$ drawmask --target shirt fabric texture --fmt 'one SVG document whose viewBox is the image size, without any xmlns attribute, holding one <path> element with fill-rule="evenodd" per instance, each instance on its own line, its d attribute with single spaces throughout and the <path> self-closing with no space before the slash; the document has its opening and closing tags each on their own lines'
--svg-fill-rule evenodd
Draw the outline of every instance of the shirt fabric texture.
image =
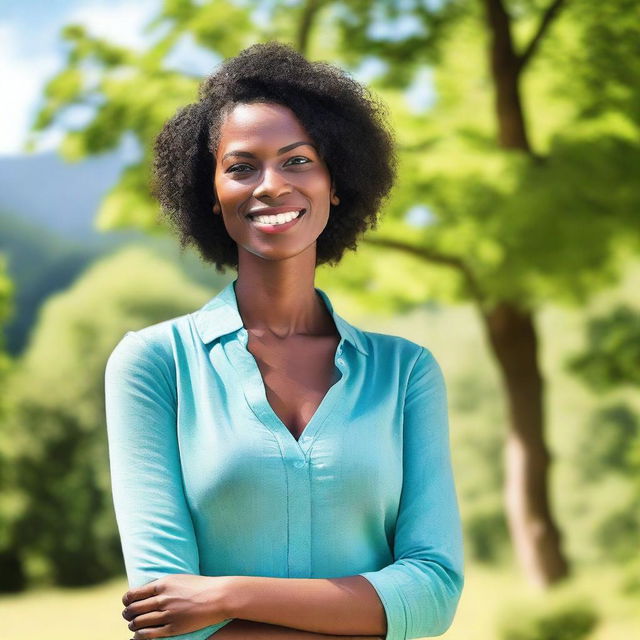
<svg viewBox="0 0 640 640">
<path fill-rule="evenodd" d="M 361 574 L 373 585 L 383 604 L 387 621 L 386 640 L 441 635 L 451 624 L 464 583 L 462 532 L 450 457 L 446 387 L 440 367 L 429 349 L 402 337 L 360 330 L 337 314 L 324 290 L 315 288 L 333 318 L 340 337 L 334 360 L 341 376 L 328 391 L 298 441 L 270 407 L 259 368 L 247 346 L 248 334 L 238 310 L 235 279 L 197 311 L 125 334 L 109 357 L 105 372 L 105 396 L 112 492 L 129 585 L 132 589 L 169 574 L 238 575 L 292 578 L 334 578 Z M 229 619 L 196 631 L 170 637 L 188 640 L 204 640 L 228 623 Z"/>
</svg>

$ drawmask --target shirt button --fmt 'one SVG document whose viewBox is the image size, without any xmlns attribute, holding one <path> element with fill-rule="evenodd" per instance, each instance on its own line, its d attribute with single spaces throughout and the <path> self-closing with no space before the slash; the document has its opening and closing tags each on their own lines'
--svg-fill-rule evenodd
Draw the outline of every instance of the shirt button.
<svg viewBox="0 0 640 640">
<path fill-rule="evenodd" d="M 338 358 L 337 362 L 342 365 L 344 364 L 344 359 L 342 358 Z"/>
<path fill-rule="evenodd" d="M 294 462 L 294 467 L 299 469 L 304 467 L 306 463 L 306 461 L 299 461 L 301 460 Z"/>
</svg>

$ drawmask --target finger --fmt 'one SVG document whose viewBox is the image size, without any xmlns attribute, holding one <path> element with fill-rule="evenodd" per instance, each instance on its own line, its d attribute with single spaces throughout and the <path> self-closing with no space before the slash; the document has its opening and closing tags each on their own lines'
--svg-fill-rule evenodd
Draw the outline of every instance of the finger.
<svg viewBox="0 0 640 640">
<path fill-rule="evenodd" d="M 132 640 L 146 640 L 152 638 L 163 638 L 171 636 L 170 626 L 164 625 L 163 626 L 151 627 L 139 630 L 134 633 Z"/>
<path fill-rule="evenodd" d="M 152 627 L 164 625 L 168 624 L 168 612 L 164 611 L 153 611 L 155 612 L 148 613 L 138 616 L 128 623 L 128 628 L 133 631 L 136 631 Z"/>
<path fill-rule="evenodd" d="M 122 599 L 122 603 L 126 606 L 133 602 L 150 597 L 158 594 L 158 579 L 142 586 L 130 589 L 125 593 Z"/>
<path fill-rule="evenodd" d="M 123 610 L 122 615 L 126 620 L 131 620 L 137 616 L 149 612 L 162 610 L 159 596 L 156 596 L 137 601 L 130 604 Z"/>
</svg>

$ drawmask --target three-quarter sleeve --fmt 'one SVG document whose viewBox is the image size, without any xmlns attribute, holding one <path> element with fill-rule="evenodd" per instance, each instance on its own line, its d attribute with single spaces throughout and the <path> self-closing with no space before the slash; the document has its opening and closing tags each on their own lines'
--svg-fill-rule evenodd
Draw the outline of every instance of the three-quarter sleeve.
<svg viewBox="0 0 640 640">
<path fill-rule="evenodd" d="M 386 640 L 395 640 L 441 635 L 451 625 L 464 584 L 462 531 L 450 456 L 447 397 L 444 379 L 439 365 L 429 350 L 422 347 L 409 377 L 404 408 L 403 445 L 403 482 L 393 547 L 393 563 L 377 571 L 361 573 L 376 589 L 385 610 L 387 621 Z"/>
<path fill-rule="evenodd" d="M 128 580 L 130 588 L 140 586 L 169 574 L 199 574 L 199 554 L 193 526 L 185 496 L 177 441 L 175 372 L 167 359 L 141 336 L 131 330 L 122 338 L 109 357 L 105 371 L 105 398 L 112 494 Z M 204 640 L 232 620 L 226 620 L 192 632 L 170 637 L 187 640 Z"/>
</svg>

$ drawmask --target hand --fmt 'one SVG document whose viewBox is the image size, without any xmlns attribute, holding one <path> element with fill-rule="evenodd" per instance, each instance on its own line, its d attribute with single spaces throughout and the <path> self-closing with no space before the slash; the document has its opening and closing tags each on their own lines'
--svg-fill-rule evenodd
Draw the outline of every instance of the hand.
<svg viewBox="0 0 640 640">
<path fill-rule="evenodd" d="M 140 587 L 130 589 L 121 600 L 126 607 L 121 615 L 130 622 L 128 626 L 134 633 L 133 640 L 141 640 L 149 638 L 159 638 L 187 633 L 221 622 L 229 617 L 224 609 L 227 576 L 216 577 L 185 574 L 170 574 Z"/>
</svg>

